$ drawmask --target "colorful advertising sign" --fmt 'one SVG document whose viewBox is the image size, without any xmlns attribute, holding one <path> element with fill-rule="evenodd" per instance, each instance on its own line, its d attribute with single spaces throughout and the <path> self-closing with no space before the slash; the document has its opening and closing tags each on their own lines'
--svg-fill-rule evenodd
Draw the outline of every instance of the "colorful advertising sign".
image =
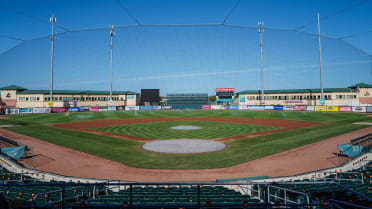
<svg viewBox="0 0 372 209">
<path fill-rule="evenodd" d="M 86 107 L 78 107 L 80 108 L 80 112 L 85 112 L 89 111 L 89 107 L 85 106 Z"/>
<path fill-rule="evenodd" d="M 315 107 L 313 106 L 307 106 L 307 111 L 315 111 Z"/>
<path fill-rule="evenodd" d="M 52 109 L 51 107 L 51 112 L 56 113 L 66 112 L 69 110 L 67 108 L 61 107 L 53 107 Z"/>
<path fill-rule="evenodd" d="M 108 111 L 116 111 L 116 106 L 109 106 L 107 107 Z"/>
<path fill-rule="evenodd" d="M 172 110 L 172 106 L 162 106 L 162 109 L 165 110 Z"/>
<path fill-rule="evenodd" d="M 139 106 L 139 110 L 152 110 L 152 106 Z"/>
<path fill-rule="evenodd" d="M 36 114 L 49 113 L 51 112 L 51 108 L 32 108 L 32 112 Z"/>
<path fill-rule="evenodd" d="M 161 110 L 163 108 L 160 106 L 153 106 L 153 108 L 151 109 L 156 110 Z"/>
<path fill-rule="evenodd" d="M 274 110 L 283 110 L 283 106 L 281 105 L 274 105 Z"/>
<path fill-rule="evenodd" d="M 230 91 L 234 92 L 235 90 L 235 88 L 216 88 L 216 92 L 226 92 Z"/>
<path fill-rule="evenodd" d="M 264 110 L 274 110 L 274 106 L 272 105 L 265 105 L 264 108 Z"/>
<path fill-rule="evenodd" d="M 28 114 L 32 113 L 32 108 L 20 108 L 19 111 L 20 114 Z"/>
<path fill-rule="evenodd" d="M 323 112 L 327 111 L 327 107 L 325 106 L 315 106 L 314 110 L 315 108 L 315 111 L 319 111 Z"/>
<path fill-rule="evenodd" d="M 249 110 L 264 110 L 265 108 L 265 106 L 255 105 L 248 105 L 247 108 Z"/>
<path fill-rule="evenodd" d="M 19 114 L 19 109 L 15 108 L 8 108 L 5 110 L 5 114 L 9 115 L 8 114 L 14 115 L 12 114 Z"/>
<path fill-rule="evenodd" d="M 99 107 L 97 106 L 92 106 L 94 107 L 90 107 L 89 110 L 92 112 L 98 112 L 99 111 Z"/>
<path fill-rule="evenodd" d="M 127 94 L 126 99 L 134 99 L 136 97 L 133 95 L 128 95 Z"/>
<path fill-rule="evenodd" d="M 327 106 L 326 109 L 327 107 L 327 112 L 338 112 L 339 111 L 339 107 L 337 106 Z"/>
<path fill-rule="evenodd" d="M 248 110 L 247 105 L 239 105 L 239 110 L 247 110 L 247 108 Z"/>
<path fill-rule="evenodd" d="M 283 110 L 286 111 L 293 111 L 293 106 L 283 106 Z"/>
<path fill-rule="evenodd" d="M 210 110 L 211 109 L 211 105 L 202 105 L 202 110 Z"/>
<path fill-rule="evenodd" d="M 352 112 L 352 107 L 350 106 L 339 106 L 339 112 Z"/>
<path fill-rule="evenodd" d="M 367 106 L 366 108 L 366 112 L 372 112 L 372 106 Z"/>
<path fill-rule="evenodd" d="M 78 107 L 69 107 L 68 110 L 68 112 L 79 112 L 80 110 L 80 108 Z"/>
<path fill-rule="evenodd" d="M 125 110 L 133 111 L 131 110 L 139 110 L 139 106 L 127 106 L 126 105 Z"/>
<path fill-rule="evenodd" d="M 238 110 L 239 108 L 239 106 L 237 105 L 229 105 L 229 109 L 232 110 Z"/>
<path fill-rule="evenodd" d="M 296 111 L 306 111 L 307 110 L 306 106 L 300 106 L 296 105 L 298 106 L 293 106 L 293 110 Z"/>
<path fill-rule="evenodd" d="M 352 108 L 352 112 L 366 112 L 366 107 L 364 106 L 353 106 Z"/>
<path fill-rule="evenodd" d="M 234 99 L 216 99 L 216 102 L 234 102 Z"/>
</svg>

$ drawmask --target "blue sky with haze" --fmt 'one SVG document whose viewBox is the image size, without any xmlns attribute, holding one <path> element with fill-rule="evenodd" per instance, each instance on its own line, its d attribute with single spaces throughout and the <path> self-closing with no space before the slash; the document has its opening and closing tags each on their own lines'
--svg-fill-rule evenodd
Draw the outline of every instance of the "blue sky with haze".
<svg viewBox="0 0 372 209">
<path fill-rule="evenodd" d="M 4 36 L 9 36 L 26 40 L 46 36 L 52 31 L 48 19 L 53 12 L 57 18 L 56 33 L 64 32 L 63 27 L 72 30 L 97 28 L 101 30 L 58 34 L 55 44 L 55 89 L 109 90 L 110 53 L 108 29 L 103 29 L 111 25 L 116 26 L 114 41 L 114 73 L 113 86 L 114 90 L 130 90 L 139 92 L 141 88 L 160 88 L 161 94 L 183 92 L 207 92 L 211 95 L 216 87 L 231 87 L 237 90 L 260 89 L 259 34 L 256 27 L 258 21 L 264 21 L 265 30 L 263 34 L 264 48 L 264 77 L 266 89 L 310 88 L 319 88 L 318 38 L 310 33 L 317 33 L 316 12 L 320 12 L 322 34 L 329 37 L 339 38 L 354 34 L 360 34 L 343 40 L 322 37 L 325 87 L 344 87 L 359 82 L 372 83 L 370 58 L 368 54 L 372 54 L 372 32 L 366 32 L 372 30 L 372 1 L 336 0 L 293 1 L 289 0 L 242 0 L 225 23 L 229 25 L 253 26 L 245 28 L 222 26 L 146 26 L 146 24 L 220 24 L 237 1 L 225 0 L 123 0 L 121 2 L 144 26 L 131 27 L 137 24 L 120 6 L 117 0 L 100 1 L 94 0 L 81 0 L 53 1 L 0 0 L 0 7 L 0 62 L 1 86 L 15 84 L 31 89 L 48 89 L 50 80 L 50 41 L 48 37 L 22 43 Z M 305 25 L 299 32 L 288 31 Z M 345 8 L 351 8 L 336 15 L 335 13 Z"/>
</svg>

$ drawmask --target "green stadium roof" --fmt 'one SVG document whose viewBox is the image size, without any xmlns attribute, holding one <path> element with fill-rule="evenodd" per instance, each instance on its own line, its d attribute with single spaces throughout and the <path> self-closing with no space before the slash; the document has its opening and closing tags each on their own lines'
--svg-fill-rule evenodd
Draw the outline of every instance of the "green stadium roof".
<svg viewBox="0 0 372 209">
<path fill-rule="evenodd" d="M 320 89 L 288 89 L 286 90 L 264 90 L 264 93 L 269 94 L 276 94 L 293 93 L 319 93 L 321 92 Z M 327 93 L 338 92 L 355 92 L 355 89 L 349 88 L 324 88 L 323 91 Z M 244 91 L 238 92 L 238 94 L 259 94 L 262 92 L 259 90 L 248 90 Z"/>
<path fill-rule="evenodd" d="M 359 88 L 372 88 L 372 85 L 364 83 L 360 83 L 347 87 L 350 88 L 357 88 L 359 85 Z"/>
<path fill-rule="evenodd" d="M 91 91 L 73 90 L 53 90 L 53 94 L 76 94 L 95 95 L 108 95 L 111 93 L 108 91 Z M 18 93 L 19 94 L 49 94 L 50 92 L 50 90 L 27 90 L 23 91 Z M 113 91 L 112 94 L 115 95 L 133 95 L 137 94 L 135 92 L 127 91 Z"/>
<path fill-rule="evenodd" d="M 27 89 L 16 85 L 10 85 L 8 86 L 7 86 L 0 88 L 0 90 L 25 90 Z"/>
</svg>

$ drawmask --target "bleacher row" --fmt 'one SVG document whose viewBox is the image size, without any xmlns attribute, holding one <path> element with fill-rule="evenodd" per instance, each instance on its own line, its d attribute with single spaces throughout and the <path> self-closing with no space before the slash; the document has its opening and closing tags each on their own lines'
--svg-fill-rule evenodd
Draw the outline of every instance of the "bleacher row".
<svg viewBox="0 0 372 209">
<path fill-rule="evenodd" d="M 251 193 L 243 193 L 235 187 L 233 190 L 227 186 L 217 185 L 198 186 L 194 185 L 137 185 L 113 186 L 107 187 L 102 184 L 97 186 L 53 181 L 49 182 L 43 182 L 22 174 L 18 174 L 10 172 L 4 169 L 0 171 L 1 180 L 0 193 L 8 202 L 20 208 L 25 207 L 55 207 L 61 204 L 62 199 L 71 208 L 105 208 L 110 207 L 125 208 L 131 204 L 135 207 L 146 208 L 156 207 L 169 208 L 196 208 L 199 206 L 203 207 L 228 208 L 266 208 L 268 197 L 266 191 L 269 191 L 269 203 L 277 205 L 284 205 L 289 203 L 298 204 L 307 204 L 309 199 L 309 203 L 318 206 L 314 208 L 326 208 L 326 205 L 330 203 L 330 199 L 340 200 L 368 207 L 372 207 L 372 202 L 361 196 L 345 188 L 332 185 L 331 180 L 349 188 L 366 196 L 372 198 L 372 163 L 359 169 L 330 175 L 324 178 L 313 180 L 306 179 L 301 181 L 297 180 L 290 182 L 284 182 L 265 184 L 254 184 L 251 189 Z"/>
</svg>

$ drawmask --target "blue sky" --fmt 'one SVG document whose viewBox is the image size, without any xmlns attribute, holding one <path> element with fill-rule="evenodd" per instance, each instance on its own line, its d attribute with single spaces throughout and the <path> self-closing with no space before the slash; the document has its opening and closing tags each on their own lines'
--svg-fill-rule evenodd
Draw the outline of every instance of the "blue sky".
<svg viewBox="0 0 372 209">
<path fill-rule="evenodd" d="M 160 88 L 161 94 L 183 92 L 205 92 L 212 94 L 216 87 L 231 87 L 237 90 L 260 89 L 259 34 L 256 27 L 258 21 L 264 21 L 265 30 L 263 34 L 264 48 L 264 81 L 266 89 L 311 88 L 319 88 L 319 76 L 318 45 L 317 38 L 310 33 L 317 33 L 316 20 L 316 13 L 320 12 L 322 34 L 331 38 L 322 38 L 325 87 L 344 87 L 360 82 L 372 83 L 370 58 L 368 54 L 372 54 L 372 32 L 365 33 L 372 30 L 372 1 L 340 0 L 304 0 L 300 1 L 286 0 L 242 0 L 225 23 L 231 25 L 253 26 L 245 28 L 221 26 L 147 26 L 125 27 L 137 24 L 121 7 L 117 0 L 81 0 L 53 1 L 0 0 L 0 16 L 2 20 L 0 30 L 0 86 L 15 84 L 31 89 L 48 89 L 50 80 L 50 42 L 47 37 L 22 43 L 4 36 L 9 36 L 27 40 L 48 35 L 51 31 L 49 20 L 51 13 L 57 16 L 56 33 L 64 32 L 63 28 L 73 30 L 99 28 L 99 30 L 58 34 L 55 44 L 55 89 L 76 89 L 109 90 L 110 53 L 108 29 L 103 29 L 111 25 L 116 26 L 114 41 L 114 73 L 113 86 L 114 90 L 129 90 L 139 92 L 141 88 Z M 236 1 L 228 0 L 124 0 L 120 2 L 143 24 L 217 24 L 222 22 Z M 331 39 L 344 37 L 352 34 L 360 34 L 350 38 L 339 40 Z M 299 32 L 289 31 L 297 28 L 306 24 Z M 338 14 L 333 15 L 344 8 L 352 8 Z"/>
</svg>

